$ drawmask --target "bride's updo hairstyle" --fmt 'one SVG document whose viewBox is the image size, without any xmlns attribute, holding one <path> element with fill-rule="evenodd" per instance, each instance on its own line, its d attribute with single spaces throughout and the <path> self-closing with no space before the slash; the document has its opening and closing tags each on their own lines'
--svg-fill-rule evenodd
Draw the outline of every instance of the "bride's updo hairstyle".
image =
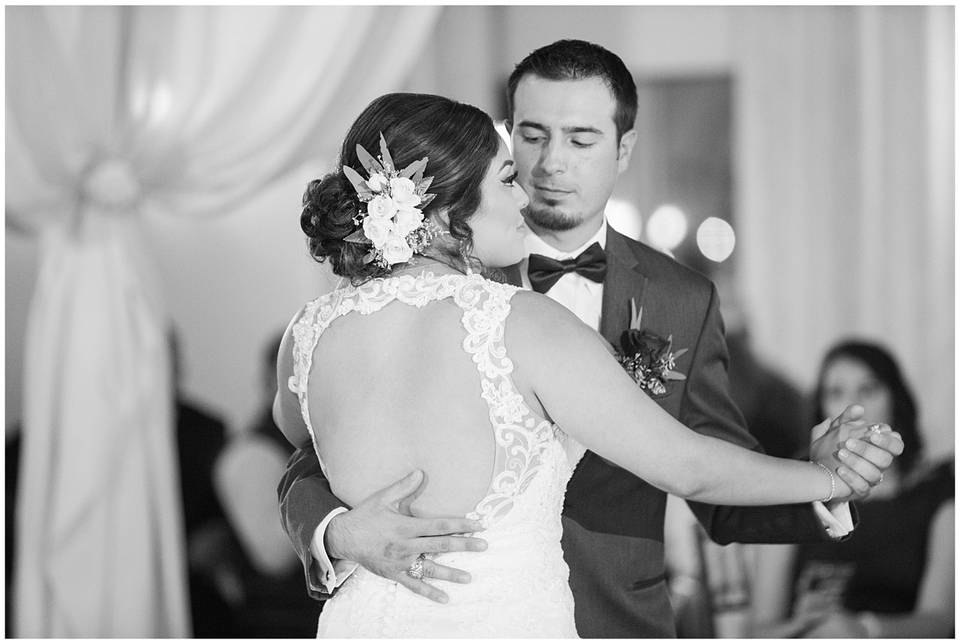
<svg viewBox="0 0 960 640">
<path fill-rule="evenodd" d="M 356 192 L 341 168 L 348 165 L 366 179 L 367 175 L 355 151 L 358 144 L 373 155 L 379 155 L 381 131 L 396 167 L 401 169 L 425 157 L 429 158 L 423 175 L 435 178 L 427 191 L 436 197 L 422 210 L 426 219 L 440 211 L 446 211 L 449 217 L 449 231 L 453 239 L 439 238 L 430 245 L 459 266 L 463 266 L 460 247 L 471 253 L 472 233 L 467 221 L 481 204 L 481 184 L 499 148 L 499 137 L 489 116 L 478 108 L 435 95 L 404 93 L 392 93 L 377 98 L 359 115 L 344 139 L 337 170 L 309 183 L 303 197 L 301 226 L 308 239 L 309 252 L 319 262 L 330 260 L 334 274 L 349 278 L 355 284 L 386 274 L 386 270 L 373 262 L 363 263 L 370 246 L 345 241 L 357 228 L 354 223 L 360 204 Z"/>
</svg>

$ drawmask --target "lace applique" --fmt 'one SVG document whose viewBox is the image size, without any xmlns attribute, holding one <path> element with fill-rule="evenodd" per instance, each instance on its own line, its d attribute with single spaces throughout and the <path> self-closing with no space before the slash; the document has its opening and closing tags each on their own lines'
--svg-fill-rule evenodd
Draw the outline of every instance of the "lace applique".
<svg viewBox="0 0 960 640">
<path fill-rule="evenodd" d="M 503 337 L 505 322 L 510 310 L 510 299 L 517 290 L 514 286 L 486 286 L 487 298 L 483 300 L 458 296 L 457 301 L 464 309 L 462 323 L 468 334 L 463 343 L 464 349 L 471 355 L 481 374 L 481 396 L 488 404 L 489 416 L 498 450 L 496 469 L 487 495 L 467 517 L 484 520 L 488 526 L 508 513 L 516 496 L 523 492 L 537 472 L 543 451 L 553 437 L 552 424 L 547 421 L 539 421 L 532 416 L 522 396 L 515 388 L 510 377 L 514 367 L 511 359 L 507 356 Z"/>
</svg>

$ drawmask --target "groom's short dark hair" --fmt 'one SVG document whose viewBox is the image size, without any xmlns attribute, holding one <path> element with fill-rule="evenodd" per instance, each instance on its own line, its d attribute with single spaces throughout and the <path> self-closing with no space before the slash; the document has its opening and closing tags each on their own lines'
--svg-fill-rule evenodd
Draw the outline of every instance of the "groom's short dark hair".
<svg viewBox="0 0 960 640">
<path fill-rule="evenodd" d="M 611 91 L 616 101 L 614 119 L 618 139 L 627 131 L 633 128 L 637 110 L 637 92 L 634 80 L 620 57 L 599 45 L 580 40 L 564 39 L 535 50 L 518 63 L 509 78 L 507 89 L 508 117 L 512 118 L 515 92 L 520 81 L 525 75 L 533 75 L 549 80 L 576 80 L 600 77 Z"/>
</svg>

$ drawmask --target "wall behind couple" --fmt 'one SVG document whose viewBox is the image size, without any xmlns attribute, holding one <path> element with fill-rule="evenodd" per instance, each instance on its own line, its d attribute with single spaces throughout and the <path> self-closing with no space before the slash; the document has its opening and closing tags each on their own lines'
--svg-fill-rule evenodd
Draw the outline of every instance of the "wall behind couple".
<svg viewBox="0 0 960 640">
<path fill-rule="evenodd" d="M 445 7 L 417 44 L 409 69 L 390 56 L 365 66 L 355 60 L 346 70 L 365 77 L 371 95 L 400 88 L 440 93 L 471 102 L 503 118 L 502 84 L 514 63 L 535 47 L 565 36 L 595 41 L 620 54 L 637 76 L 663 77 L 718 73 L 732 76 L 734 84 L 734 221 L 738 232 L 737 275 L 760 352 L 802 384 L 810 382 L 818 354 L 835 338 L 852 331 L 878 337 L 897 350 L 920 396 L 930 443 L 943 451 L 953 444 L 953 105 L 953 8 L 761 7 L 502 7 Z M 337 142 L 355 112 L 322 121 L 313 146 L 288 173 L 213 216 L 170 216 L 156 211 L 146 214 L 144 249 L 156 265 L 166 309 L 182 333 L 187 392 L 222 411 L 234 427 L 246 423 L 257 403 L 257 367 L 261 347 L 303 301 L 332 286 L 333 279 L 307 257 L 298 227 L 299 200 L 305 183 L 331 166 Z M 7 424 L 20 415 L 26 309 L 36 276 L 37 242 L 11 230 L 8 202 L 7 267 Z M 367 44 L 391 49 L 383 37 Z M 326 77 L 344 64 L 336 58 Z M 240 73 L 226 78 L 242 84 Z"/>
</svg>

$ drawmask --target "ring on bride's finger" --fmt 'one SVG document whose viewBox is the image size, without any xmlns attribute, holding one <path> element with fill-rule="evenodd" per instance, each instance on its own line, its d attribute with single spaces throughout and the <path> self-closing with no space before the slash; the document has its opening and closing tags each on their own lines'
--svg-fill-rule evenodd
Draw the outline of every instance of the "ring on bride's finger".
<svg viewBox="0 0 960 640">
<path fill-rule="evenodd" d="M 418 580 L 422 579 L 424 575 L 424 566 L 423 568 L 424 555 L 420 554 L 413 562 L 406 572 L 411 577 Z"/>
<path fill-rule="evenodd" d="M 869 427 L 869 431 L 872 433 L 880 433 L 881 431 L 881 426 L 879 423 L 875 423 L 877 424 L 874 424 Z"/>
<path fill-rule="evenodd" d="M 884 475 L 882 471 L 881 470 L 879 479 L 877 483 L 878 484 L 882 482 L 884 478 Z"/>
</svg>

